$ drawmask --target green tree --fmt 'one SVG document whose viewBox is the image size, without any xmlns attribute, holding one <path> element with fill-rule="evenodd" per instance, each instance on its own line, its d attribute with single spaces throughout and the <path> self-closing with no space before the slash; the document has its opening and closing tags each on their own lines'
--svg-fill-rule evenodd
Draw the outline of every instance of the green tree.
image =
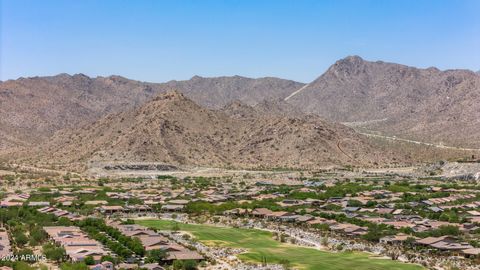
<svg viewBox="0 0 480 270">
<path fill-rule="evenodd" d="M 13 264 L 13 269 L 18 270 L 33 270 L 36 268 L 34 268 L 26 263 L 27 262 L 19 261 L 18 261 Z"/>
<path fill-rule="evenodd" d="M 58 225 L 61 226 L 71 226 L 72 224 L 72 223 L 68 218 L 64 217 L 60 217 L 58 221 Z"/>
<path fill-rule="evenodd" d="M 156 249 L 158 250 L 152 250 L 148 253 L 147 258 L 146 260 L 151 263 L 156 262 L 160 263 L 167 257 L 167 253 L 166 251 L 161 249 Z"/>
<path fill-rule="evenodd" d="M 93 257 L 92 256 L 88 256 L 84 258 L 84 263 L 87 265 L 91 265 L 95 264 L 95 261 Z"/>
<path fill-rule="evenodd" d="M 460 229 L 456 226 L 450 225 L 442 225 L 436 230 L 439 237 L 440 236 L 446 235 L 457 236 L 461 234 L 461 233 Z"/>
<path fill-rule="evenodd" d="M 185 260 L 184 262 L 183 269 L 186 270 L 193 270 L 197 269 L 197 262 L 193 260 Z"/>
<path fill-rule="evenodd" d="M 33 246 L 37 245 L 38 243 L 42 243 L 47 239 L 47 235 L 46 233 L 41 227 L 35 226 L 30 231 L 30 244 Z"/>
<path fill-rule="evenodd" d="M 366 203 L 366 207 L 371 208 L 375 206 L 376 204 L 376 202 L 374 201 L 369 201 Z"/>
<path fill-rule="evenodd" d="M 87 270 L 89 269 L 87 265 L 86 264 L 82 262 L 83 263 L 65 263 L 61 264 L 60 269 L 63 270 Z"/>
<path fill-rule="evenodd" d="M 55 261 L 58 262 L 62 261 L 65 257 L 66 256 L 66 252 L 64 248 L 62 247 L 58 247 L 52 244 L 47 244 L 42 247 L 43 248 L 43 252 L 44 254 L 47 258 Z"/>
<path fill-rule="evenodd" d="M 118 260 L 110 255 L 105 255 L 101 257 L 101 260 L 102 262 L 106 261 L 113 262 L 111 263 L 117 264 L 118 262 Z"/>
<path fill-rule="evenodd" d="M 360 201 L 356 200 L 348 200 L 347 205 L 351 207 L 361 207 L 363 205 Z"/>
<path fill-rule="evenodd" d="M 193 270 L 197 269 L 197 262 L 193 260 L 185 260 L 183 261 L 179 260 L 175 260 L 172 265 L 174 270 Z"/>
<path fill-rule="evenodd" d="M 16 244 L 21 247 L 25 246 L 29 241 L 28 237 L 23 233 L 19 231 L 16 231 L 13 236 Z"/>
<path fill-rule="evenodd" d="M 15 254 L 18 255 L 21 261 L 25 261 L 29 263 L 33 263 L 34 261 L 33 256 L 34 254 L 32 250 L 30 249 L 25 248 L 20 250 Z"/>
</svg>

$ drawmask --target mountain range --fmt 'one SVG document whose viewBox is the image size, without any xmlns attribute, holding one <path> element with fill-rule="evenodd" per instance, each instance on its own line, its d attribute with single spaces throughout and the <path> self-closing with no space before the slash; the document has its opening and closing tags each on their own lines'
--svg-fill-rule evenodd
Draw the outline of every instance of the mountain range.
<svg viewBox="0 0 480 270">
<path fill-rule="evenodd" d="M 46 77 L 21 78 L 17 80 L 11 80 L 0 83 L 0 113 L 2 117 L 0 121 L 0 149 L 7 149 L 17 145 L 26 146 L 32 145 L 46 140 L 57 131 L 66 128 L 77 127 L 94 121 L 108 114 L 138 107 L 159 93 L 177 89 L 200 104 L 212 108 L 220 108 L 235 100 L 252 105 L 265 100 L 275 100 L 284 98 L 292 91 L 304 85 L 296 82 L 274 78 L 251 79 L 238 76 L 213 78 L 203 78 L 196 76 L 186 81 L 172 81 L 165 83 L 149 83 L 131 80 L 118 76 L 90 78 L 82 74 L 71 75 L 61 74 L 56 76 Z"/>
<path fill-rule="evenodd" d="M 435 68 L 422 69 L 391 63 L 366 61 L 357 56 L 350 56 L 336 62 L 323 74 L 308 84 L 271 77 L 254 79 L 237 76 L 229 77 L 205 78 L 197 76 L 185 81 L 171 81 L 164 83 L 141 82 L 117 76 L 91 78 L 82 74 L 24 78 L 0 82 L 0 151 L 11 153 L 29 153 L 30 160 L 45 160 L 51 157 L 62 162 L 73 162 L 111 159 L 117 160 L 158 161 L 178 164 L 221 165 L 248 167 L 257 166 L 311 167 L 317 164 L 376 164 L 411 160 L 405 154 L 395 159 L 388 149 L 382 149 L 382 154 L 365 138 L 344 125 L 352 126 L 358 131 L 438 144 L 480 148 L 480 74 L 466 70 L 453 70 L 441 71 Z"/>
<path fill-rule="evenodd" d="M 316 116 L 290 117 L 271 114 L 247 105 L 242 105 L 242 111 L 248 113 L 240 115 L 229 110 L 220 110 L 208 109 L 195 103 L 176 90 L 160 94 L 137 109 L 128 110 L 106 116 L 92 124 L 74 131 L 67 129 L 58 132 L 45 143 L 28 152 L 27 158 L 21 161 L 28 162 L 43 162 L 51 160 L 66 164 L 113 161 L 118 162 L 158 162 L 177 165 L 195 165 L 220 167 L 265 168 L 316 168 L 327 165 L 343 165 L 350 164 L 370 166 L 376 164 L 395 163 L 399 157 L 374 149 L 368 141 L 353 130 L 343 125 L 325 122 Z"/>
</svg>

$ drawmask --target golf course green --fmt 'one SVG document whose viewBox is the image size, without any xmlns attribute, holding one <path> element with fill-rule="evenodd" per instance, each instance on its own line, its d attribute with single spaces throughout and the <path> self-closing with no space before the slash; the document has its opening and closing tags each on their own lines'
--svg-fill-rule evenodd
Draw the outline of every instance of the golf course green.
<svg viewBox="0 0 480 270">
<path fill-rule="evenodd" d="M 282 260 L 288 260 L 294 267 L 303 269 L 314 270 L 343 270 L 347 269 L 364 270 L 378 270 L 382 269 L 395 270 L 416 270 L 425 269 L 417 265 L 403 263 L 386 259 L 376 258 L 367 253 L 357 252 L 345 252 L 333 253 L 310 248 L 296 246 L 289 244 L 280 243 L 272 238 L 272 233 L 266 231 L 251 229 L 218 227 L 207 225 L 203 225 L 176 223 L 180 231 L 185 231 L 193 234 L 197 240 L 207 245 L 214 246 L 224 246 L 236 248 L 243 248 L 249 251 L 238 256 L 245 261 L 261 262 L 262 258 L 266 258 L 268 263 L 278 263 Z M 136 222 L 141 225 L 162 230 L 168 230 L 172 229 L 175 223 L 171 221 L 163 220 L 137 220 Z"/>
</svg>

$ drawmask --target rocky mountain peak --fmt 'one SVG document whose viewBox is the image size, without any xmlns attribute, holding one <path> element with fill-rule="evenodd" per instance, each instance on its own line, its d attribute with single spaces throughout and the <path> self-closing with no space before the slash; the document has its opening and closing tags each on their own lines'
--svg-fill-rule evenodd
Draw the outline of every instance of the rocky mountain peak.
<svg viewBox="0 0 480 270">
<path fill-rule="evenodd" d="M 200 80 L 204 79 L 204 78 L 198 75 L 194 75 L 193 78 L 192 76 L 190 80 L 194 81 L 197 80 L 197 81 Z"/>
<path fill-rule="evenodd" d="M 361 57 L 355 55 L 353 56 L 349 56 L 345 58 L 338 60 L 335 64 L 331 66 L 327 72 L 333 73 L 337 76 L 344 76 L 359 75 L 360 73 L 364 73 L 366 70 L 366 64 L 369 63 L 361 58 Z"/>
<path fill-rule="evenodd" d="M 186 100 L 186 98 L 179 90 L 175 89 L 171 89 L 164 93 L 159 94 L 159 95 L 154 98 L 155 101 L 173 101 Z"/>
</svg>

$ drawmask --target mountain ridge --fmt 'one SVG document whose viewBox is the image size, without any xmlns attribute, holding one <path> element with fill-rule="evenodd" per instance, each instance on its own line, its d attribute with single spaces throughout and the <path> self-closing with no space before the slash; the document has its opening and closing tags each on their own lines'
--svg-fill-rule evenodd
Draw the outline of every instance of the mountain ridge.
<svg viewBox="0 0 480 270">
<path fill-rule="evenodd" d="M 44 164 L 51 162 L 65 164 L 113 161 L 111 162 L 158 162 L 177 165 L 191 165 L 225 167 L 230 166 L 241 168 L 276 167 L 301 168 L 316 168 L 327 165 L 366 165 L 398 163 L 400 158 L 376 150 L 362 137 L 349 128 L 338 124 L 330 124 L 317 117 L 300 118 L 271 115 L 255 112 L 254 121 L 249 117 L 232 117 L 221 110 L 212 110 L 198 105 L 178 91 L 170 91 L 157 96 L 138 108 L 108 115 L 81 129 L 59 131 L 45 144 L 19 155 L 19 161 L 30 163 L 40 162 Z"/>
<path fill-rule="evenodd" d="M 236 99 L 251 104 L 267 99 L 279 98 L 298 86 L 296 82 L 275 78 L 266 78 L 258 80 L 240 77 L 203 78 L 199 77 L 194 79 L 195 83 L 191 81 L 178 81 L 159 84 L 136 81 L 115 75 L 104 77 L 91 78 L 81 73 L 72 75 L 64 73 L 55 76 L 23 78 L 1 82 L 0 87 L 0 113 L 3 117 L 0 121 L 1 126 L 0 133 L 0 150 L 20 145 L 25 146 L 41 143 L 52 136 L 56 131 L 90 123 L 105 115 L 140 106 L 159 93 L 178 88 L 204 106 L 215 107 L 219 108 Z M 223 85 L 231 85 L 230 89 Z M 220 90 L 225 93 L 220 95 Z"/>
<path fill-rule="evenodd" d="M 480 99 L 480 76 L 469 70 L 451 70 L 441 71 L 436 68 L 419 69 L 413 67 L 380 61 L 372 62 L 364 60 L 356 55 L 336 61 L 326 72 L 310 83 L 300 92 L 288 99 L 287 102 L 309 113 L 315 113 L 330 121 L 345 122 L 377 122 L 363 126 L 367 130 L 379 131 L 389 135 L 403 136 L 408 139 L 425 140 L 436 143 L 448 143 L 456 146 L 471 147 L 478 147 L 480 142 L 480 112 L 476 106 Z M 375 121 L 380 119 L 387 119 L 384 121 Z"/>
<path fill-rule="evenodd" d="M 266 77 L 254 79 L 236 75 L 207 78 L 196 75 L 189 80 L 179 81 L 174 80 L 163 83 L 154 83 L 131 80 L 118 75 L 90 77 L 82 73 L 71 75 L 64 73 L 55 76 L 23 78 L 0 82 L 0 126 L 0 150 L 10 149 L 14 147 L 28 147 L 48 141 L 55 133 L 65 129 L 88 125 L 109 114 L 138 108 L 160 93 L 177 89 L 200 105 L 210 109 L 219 110 L 236 101 L 253 107 L 251 118 L 259 114 L 299 117 L 303 114 L 315 114 L 328 121 L 346 123 L 359 131 L 400 137 L 406 139 L 477 149 L 480 145 L 480 113 L 477 105 L 480 100 L 480 75 L 468 70 L 442 70 L 432 67 L 423 69 L 381 61 L 367 61 L 358 56 L 349 56 L 337 61 L 323 74 L 308 84 L 272 77 Z"/>
</svg>

